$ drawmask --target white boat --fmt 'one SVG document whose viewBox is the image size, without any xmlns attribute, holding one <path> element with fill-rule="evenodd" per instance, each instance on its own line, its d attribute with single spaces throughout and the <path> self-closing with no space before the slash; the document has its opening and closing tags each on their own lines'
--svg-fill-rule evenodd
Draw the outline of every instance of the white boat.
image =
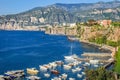
<svg viewBox="0 0 120 80">
<path fill-rule="evenodd" d="M 56 64 L 60 66 L 64 64 L 64 62 L 62 61 L 55 61 Z"/>
<path fill-rule="evenodd" d="M 65 59 L 75 59 L 71 56 L 73 55 L 69 56 L 64 56 Z"/>
<path fill-rule="evenodd" d="M 57 66 L 56 62 L 53 62 L 48 64 L 50 65 L 52 69 L 55 69 Z"/>
<path fill-rule="evenodd" d="M 46 72 L 48 70 L 45 66 L 41 66 L 40 64 L 39 68 L 40 66 L 40 70 Z"/>
<path fill-rule="evenodd" d="M 52 66 L 48 64 L 46 64 L 42 65 L 48 69 L 51 69 L 52 67 Z"/>
<path fill-rule="evenodd" d="M 63 73 L 61 77 L 63 77 L 61 78 L 65 80 L 66 79 L 68 75 L 65 73 L 64 74 Z"/>
<path fill-rule="evenodd" d="M 85 72 L 80 72 L 84 75 L 85 75 Z"/>
<path fill-rule="evenodd" d="M 29 80 L 40 80 L 42 78 L 35 76 L 30 76 L 26 78 Z"/>
<path fill-rule="evenodd" d="M 69 78 L 69 80 L 75 80 L 75 78 Z"/>
<path fill-rule="evenodd" d="M 77 72 L 78 72 L 82 70 L 82 68 L 78 67 L 76 68 Z"/>
<path fill-rule="evenodd" d="M 48 78 L 50 77 L 50 74 L 49 73 L 45 73 L 44 76 Z"/>
<path fill-rule="evenodd" d="M 79 57 L 75 54 L 68 56 L 64 56 L 65 59 L 75 59 Z"/>
<path fill-rule="evenodd" d="M 59 77 L 55 77 L 50 80 L 63 80 Z"/>
<path fill-rule="evenodd" d="M 71 69 L 71 66 L 67 65 L 63 65 L 64 69 L 67 70 Z"/>
<path fill-rule="evenodd" d="M 78 73 L 77 76 L 78 78 L 82 78 L 82 75 Z"/>
<path fill-rule="evenodd" d="M 86 66 L 90 66 L 90 63 L 86 62 L 85 63 Z"/>
<path fill-rule="evenodd" d="M 74 66 L 78 66 L 79 64 L 78 60 L 77 62 L 76 60 L 74 63 L 73 61 Z"/>
<path fill-rule="evenodd" d="M 73 74 L 74 73 L 78 71 L 76 69 L 72 69 Z"/>
<path fill-rule="evenodd" d="M 70 48 L 71 52 L 70 50 L 71 54 L 68 56 L 64 56 L 65 60 L 65 61 L 70 62 L 74 62 L 76 58 L 77 58 L 79 57 L 75 54 L 72 54 L 72 44 L 71 46 L 71 50 Z"/>
</svg>

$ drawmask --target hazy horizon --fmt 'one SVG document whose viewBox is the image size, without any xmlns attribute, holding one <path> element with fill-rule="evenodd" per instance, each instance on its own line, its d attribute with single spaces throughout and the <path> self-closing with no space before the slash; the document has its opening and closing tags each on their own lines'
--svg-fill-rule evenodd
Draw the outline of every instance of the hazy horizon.
<svg viewBox="0 0 120 80">
<path fill-rule="evenodd" d="M 27 1 L 29 0 L 19 0 L 21 1 L 12 0 L 10 1 L 6 0 L 2 1 L 4 0 L 0 1 L 1 5 L 0 3 L 0 15 L 15 14 L 23 12 L 36 7 L 42 7 L 54 4 L 59 3 L 69 4 L 84 3 L 94 3 L 102 1 L 103 2 L 107 2 L 114 1 L 116 0 L 105 0 L 107 1 L 101 0 L 90 0 L 92 1 L 88 0 L 80 0 L 82 1 L 78 0 L 73 1 L 75 0 L 69 0 L 69 2 L 66 0 L 50 0 L 52 1 L 46 0 L 42 1 L 38 0 L 33 0 L 35 1 L 31 0 Z M 120 0 L 117 0 L 119 1 L 120 1 Z"/>
</svg>

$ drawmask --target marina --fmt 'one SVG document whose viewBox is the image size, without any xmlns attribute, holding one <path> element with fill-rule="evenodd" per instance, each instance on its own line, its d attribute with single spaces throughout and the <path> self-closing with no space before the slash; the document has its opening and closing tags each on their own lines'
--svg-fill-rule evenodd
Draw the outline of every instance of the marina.
<svg viewBox="0 0 120 80">
<path fill-rule="evenodd" d="M 10 31 L 4 33 L 9 33 L 9 34 L 11 41 L 11 43 L 15 42 L 16 43 L 14 44 L 10 44 L 10 41 L 9 43 L 10 47 L 12 48 L 8 48 L 9 46 L 7 45 L 5 50 L 4 46 L 1 47 L 4 47 L 0 49 L 0 52 L 5 54 L 4 55 L 4 56 L 1 54 L 0 55 L 3 56 L 4 60 L 0 57 L 1 62 L 0 63 L 1 73 L 0 79 L 3 80 L 9 80 L 12 78 L 16 79 L 17 80 L 59 80 L 84 80 L 86 79 L 85 75 L 85 70 L 86 68 L 90 68 L 95 69 L 101 66 L 103 66 L 107 63 L 109 63 L 111 59 L 106 58 L 103 60 L 104 59 L 100 59 L 105 56 L 100 56 L 100 53 L 105 53 L 101 51 L 96 47 L 92 47 L 89 45 L 83 45 L 85 44 L 78 42 L 80 41 L 69 41 L 66 36 L 52 35 L 47 35 L 42 32 L 8 32 Z M 95 52 L 93 56 L 82 56 L 82 55 L 87 52 L 93 54 L 91 53 Z M 20 46 L 24 44 L 24 47 L 19 47 L 15 45 L 16 44 Z M 2 65 L 1 64 L 3 64 L 3 62 L 8 62 L 6 64 Z M 3 39 L 5 38 L 1 36 L 3 35 L 0 35 L 1 39 Z M 27 37 L 28 36 L 31 36 L 32 34 L 32 37 L 28 38 Z M 18 36 L 18 37 L 15 39 L 14 36 Z M 20 36 L 23 36 L 21 37 L 23 40 L 20 39 Z M 17 34 L 13 36 L 13 34 L 15 33 Z M 3 34 L 4 37 L 7 34 Z M 96 56 L 97 53 L 99 53 L 99 55 Z M 108 57 L 110 56 L 107 54 L 108 56 L 106 56 L 104 57 Z M 6 67 L 6 65 L 9 65 L 9 67 Z M 6 39 L 6 44 L 8 44 L 7 41 Z M 8 53 L 8 52 L 11 54 L 10 56 Z M 24 37 L 25 37 L 27 38 L 25 40 Z M 18 38 L 18 40 L 16 40 L 17 38 Z M 11 47 L 12 45 L 14 46 L 12 47 Z M 11 38 L 12 35 L 13 37 Z M 44 35 L 44 39 L 43 37 Z"/>
<path fill-rule="evenodd" d="M 10 71 L 6 72 L 5 74 L 0 76 L 0 79 L 3 80 L 11 80 L 12 77 L 13 80 L 15 79 L 20 80 L 18 79 L 37 80 L 61 80 L 65 79 L 63 80 L 76 80 L 78 79 L 85 80 L 85 74 L 86 76 L 85 72 L 86 68 L 90 68 L 95 69 L 101 66 L 104 66 L 106 68 L 110 66 L 113 62 L 114 61 L 112 61 L 107 64 L 105 62 L 105 64 L 100 62 L 97 60 L 89 60 L 89 62 L 83 61 L 79 61 L 78 59 L 74 58 L 76 60 L 73 62 L 66 62 L 64 58 L 64 61 L 60 60 L 62 61 L 58 61 L 50 62 L 47 64 L 39 65 L 40 69 L 32 68 L 28 68 L 27 67 L 26 72 L 24 70 Z M 75 77 L 70 77 L 71 75 L 72 73 L 74 76 Z M 73 57 L 73 55 L 70 56 Z M 78 57 L 77 54 L 76 56 Z M 43 75 L 45 76 L 40 76 Z"/>
</svg>

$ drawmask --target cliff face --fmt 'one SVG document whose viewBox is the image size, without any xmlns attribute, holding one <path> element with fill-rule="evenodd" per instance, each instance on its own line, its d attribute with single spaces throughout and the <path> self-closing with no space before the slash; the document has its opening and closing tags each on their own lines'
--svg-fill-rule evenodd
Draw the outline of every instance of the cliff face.
<svg viewBox="0 0 120 80">
<path fill-rule="evenodd" d="M 108 40 L 116 41 L 120 40 L 120 28 L 115 28 L 108 38 Z"/>
<path fill-rule="evenodd" d="M 116 42 L 120 40 L 120 27 L 117 27 L 113 28 L 115 27 L 110 28 L 112 27 L 107 27 L 107 28 L 103 26 L 99 27 L 100 28 L 102 29 L 94 29 L 97 27 L 91 27 L 85 26 L 83 27 L 84 31 L 81 36 L 81 39 L 84 40 L 88 40 L 94 38 L 92 39 L 97 39 L 95 38 L 106 36 L 107 40 L 110 41 L 108 40 Z"/>
<path fill-rule="evenodd" d="M 75 27 L 74 28 L 72 27 L 67 28 L 65 27 L 50 27 L 52 28 L 47 28 L 45 32 L 47 34 L 61 35 L 64 35 L 73 36 L 77 35 L 77 31 Z"/>
</svg>

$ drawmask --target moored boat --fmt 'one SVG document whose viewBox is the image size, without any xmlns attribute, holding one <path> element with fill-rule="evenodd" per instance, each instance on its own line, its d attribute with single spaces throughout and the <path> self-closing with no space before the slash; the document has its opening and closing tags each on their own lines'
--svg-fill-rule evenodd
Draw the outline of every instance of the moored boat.
<svg viewBox="0 0 120 80">
<path fill-rule="evenodd" d="M 39 71 L 37 69 L 33 68 L 27 68 L 27 73 L 31 75 L 34 75 L 38 74 Z"/>
<path fill-rule="evenodd" d="M 30 76 L 26 78 L 29 80 L 40 80 L 42 78 L 35 76 Z"/>
<path fill-rule="evenodd" d="M 77 76 L 78 78 L 82 78 L 82 75 L 78 73 Z"/>
<path fill-rule="evenodd" d="M 50 75 L 49 73 L 45 73 L 44 75 L 47 79 L 48 77 L 49 79 Z"/>
<path fill-rule="evenodd" d="M 71 66 L 69 65 L 63 65 L 64 69 L 67 70 L 71 69 Z"/>
<path fill-rule="evenodd" d="M 51 70 L 51 73 L 57 75 L 61 73 L 57 70 Z"/>
<path fill-rule="evenodd" d="M 39 68 L 40 66 L 40 71 L 42 71 L 46 72 L 48 70 L 45 66 L 41 66 L 40 64 Z"/>
</svg>

